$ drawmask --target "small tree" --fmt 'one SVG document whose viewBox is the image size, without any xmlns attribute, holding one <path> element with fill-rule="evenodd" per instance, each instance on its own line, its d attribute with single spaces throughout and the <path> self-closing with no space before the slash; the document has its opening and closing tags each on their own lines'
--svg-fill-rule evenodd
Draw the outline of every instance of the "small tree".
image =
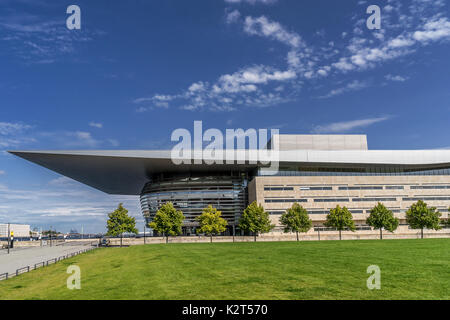
<svg viewBox="0 0 450 320">
<path fill-rule="evenodd" d="M 138 234 L 138 231 L 135 226 L 136 224 L 135 218 L 128 215 L 128 210 L 124 208 L 122 203 L 120 203 L 117 209 L 112 212 L 108 214 L 107 229 L 107 235 L 112 236 L 116 236 L 120 235 L 120 245 L 122 248 L 122 240 L 124 231 L 125 232 Z"/>
<path fill-rule="evenodd" d="M 339 205 L 335 208 L 330 210 L 330 212 L 326 218 L 325 226 L 335 228 L 339 231 L 339 237 L 340 241 L 342 238 L 341 234 L 342 230 L 348 229 L 353 232 L 356 230 L 355 223 L 354 225 L 353 217 L 351 213 L 345 206 L 342 209 Z"/>
<path fill-rule="evenodd" d="M 424 228 L 437 230 L 441 230 L 440 221 L 441 213 L 434 207 L 429 207 L 424 201 L 420 200 L 414 204 L 407 210 L 406 215 L 406 220 L 412 229 L 421 229 L 421 237 L 423 240 L 423 230 Z"/>
<path fill-rule="evenodd" d="M 149 225 L 152 229 L 166 237 L 166 243 L 168 243 L 168 236 L 174 236 L 178 235 L 182 233 L 182 224 L 185 217 L 181 210 L 176 210 L 171 202 L 168 202 L 163 205 L 160 208 L 157 212 L 153 220 Z"/>
<path fill-rule="evenodd" d="M 298 233 L 301 232 L 307 233 L 311 229 L 312 225 L 312 221 L 309 217 L 306 209 L 305 209 L 300 205 L 298 203 L 294 203 L 290 209 L 289 209 L 281 216 L 280 221 L 284 228 L 284 233 L 291 232 L 295 232 L 297 237 L 297 241 L 299 241 L 299 237 Z"/>
<path fill-rule="evenodd" d="M 366 223 L 370 226 L 374 228 L 375 230 L 380 229 L 380 239 L 383 239 L 383 235 L 382 232 L 383 228 L 391 233 L 395 231 L 398 227 L 399 223 L 399 219 L 395 218 L 392 211 L 388 210 L 383 204 L 379 202 L 375 207 L 371 209 L 369 217 L 366 219 Z"/>
<path fill-rule="evenodd" d="M 448 209 L 449 212 L 448 217 L 445 223 L 446 225 L 450 227 L 450 206 Z"/>
<path fill-rule="evenodd" d="M 221 217 L 221 212 L 209 205 L 208 207 L 204 209 L 201 215 L 196 218 L 197 221 L 199 221 L 200 226 L 197 230 L 198 233 L 204 233 L 210 236 L 210 242 L 212 242 L 212 235 L 221 233 L 225 231 L 227 225 L 227 221 Z"/>
<path fill-rule="evenodd" d="M 239 221 L 239 228 L 245 231 L 249 231 L 253 233 L 255 242 L 256 242 L 256 235 L 259 233 L 264 233 L 268 232 L 274 228 L 275 226 L 271 224 L 271 222 L 268 214 L 261 205 L 258 205 L 256 201 L 252 202 L 244 211 Z"/>
</svg>

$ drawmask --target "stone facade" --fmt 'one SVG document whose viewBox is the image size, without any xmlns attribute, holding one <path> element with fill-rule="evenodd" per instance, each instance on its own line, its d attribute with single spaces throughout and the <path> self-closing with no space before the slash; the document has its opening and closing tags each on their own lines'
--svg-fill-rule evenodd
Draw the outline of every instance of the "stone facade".
<svg viewBox="0 0 450 320">
<path fill-rule="evenodd" d="M 356 225 L 364 227 L 366 219 L 369 215 L 370 209 L 380 202 L 393 211 L 395 216 L 399 218 L 401 227 L 404 233 L 413 233 L 417 230 L 410 230 L 406 225 L 405 211 L 418 199 L 423 198 L 428 205 L 436 207 L 442 214 L 442 218 L 448 218 L 448 209 L 450 205 L 450 176 L 337 176 L 269 177 L 255 177 L 249 185 L 249 202 L 257 201 L 270 213 L 272 222 L 279 227 L 279 218 L 284 211 L 292 206 L 293 202 L 298 202 L 309 211 L 314 226 L 322 226 L 326 219 L 327 212 L 338 205 L 345 206 L 352 212 Z"/>
</svg>

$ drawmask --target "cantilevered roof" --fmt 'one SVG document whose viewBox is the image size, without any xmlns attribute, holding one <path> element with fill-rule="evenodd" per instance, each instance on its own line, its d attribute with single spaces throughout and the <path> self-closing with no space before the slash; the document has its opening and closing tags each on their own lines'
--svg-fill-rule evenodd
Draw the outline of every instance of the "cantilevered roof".
<svg viewBox="0 0 450 320">
<path fill-rule="evenodd" d="M 193 164 L 186 164 L 176 165 L 171 159 L 171 151 L 121 150 L 108 151 L 92 150 L 88 151 L 9 151 L 13 154 L 95 188 L 110 194 L 133 195 L 139 195 L 144 185 L 153 174 L 162 173 L 207 172 L 222 172 L 251 170 L 262 166 L 255 163 L 258 159 L 252 151 L 238 151 L 236 157 L 242 160 L 243 164 L 238 164 L 224 152 L 224 162 L 235 162 L 231 164 L 195 164 L 194 160 L 200 160 L 202 155 L 194 154 L 186 160 L 192 160 Z M 298 166 L 317 167 L 321 166 L 349 168 L 377 166 L 400 166 L 413 169 L 450 168 L 450 150 L 380 151 L 355 150 L 335 151 L 306 150 L 291 150 L 287 151 L 279 151 L 279 167 Z M 253 164 L 248 162 L 253 160 Z"/>
</svg>

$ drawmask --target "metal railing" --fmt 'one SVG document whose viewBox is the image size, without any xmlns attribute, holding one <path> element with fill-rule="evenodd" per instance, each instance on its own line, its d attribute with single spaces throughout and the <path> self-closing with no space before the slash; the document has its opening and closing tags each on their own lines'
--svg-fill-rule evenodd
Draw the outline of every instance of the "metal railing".
<svg viewBox="0 0 450 320">
<path fill-rule="evenodd" d="M 35 270 L 42 267 L 48 266 L 52 264 L 54 264 L 62 260 L 67 259 L 80 254 L 83 253 L 90 251 L 97 248 L 97 246 L 92 246 L 92 247 L 74 252 L 70 253 L 66 255 L 51 259 L 37 263 L 32 266 L 27 266 L 17 269 L 14 273 L 10 273 L 6 272 L 7 273 L 0 274 L 0 281 L 9 279 L 15 276 Z"/>
</svg>

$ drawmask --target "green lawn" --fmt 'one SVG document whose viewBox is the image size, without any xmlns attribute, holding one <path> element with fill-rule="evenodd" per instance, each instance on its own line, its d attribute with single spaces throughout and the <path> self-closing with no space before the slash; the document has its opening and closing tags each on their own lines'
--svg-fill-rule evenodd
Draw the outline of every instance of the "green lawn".
<svg viewBox="0 0 450 320">
<path fill-rule="evenodd" d="M 429 239 L 424 240 L 342 241 L 300 242 L 189 244 L 168 244 L 98 249 L 0 283 L 0 299 L 450 299 L 450 239 Z M 66 286 L 67 275 L 66 270 L 71 263 L 81 267 L 81 290 L 69 290 Z M 378 265 L 381 269 L 381 290 L 367 290 L 366 281 L 369 276 L 366 272 L 368 265 Z"/>
</svg>

